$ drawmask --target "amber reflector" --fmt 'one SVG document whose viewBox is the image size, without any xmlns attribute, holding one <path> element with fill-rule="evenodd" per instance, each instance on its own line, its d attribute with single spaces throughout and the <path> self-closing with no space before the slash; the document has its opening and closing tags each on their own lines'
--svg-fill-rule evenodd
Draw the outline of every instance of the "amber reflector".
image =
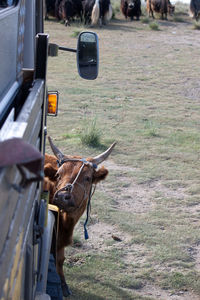
<svg viewBox="0 0 200 300">
<path fill-rule="evenodd" d="M 57 115 L 58 107 L 58 92 L 48 92 L 48 113 L 49 115 L 53 115 L 55 116 Z"/>
</svg>

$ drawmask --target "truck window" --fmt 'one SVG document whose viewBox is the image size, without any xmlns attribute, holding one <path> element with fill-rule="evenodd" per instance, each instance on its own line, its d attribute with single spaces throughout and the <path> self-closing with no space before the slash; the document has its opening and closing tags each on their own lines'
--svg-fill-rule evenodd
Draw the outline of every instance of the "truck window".
<svg viewBox="0 0 200 300">
<path fill-rule="evenodd" d="M 0 9 L 6 8 L 12 6 L 16 3 L 16 0 L 0 0 Z"/>
</svg>

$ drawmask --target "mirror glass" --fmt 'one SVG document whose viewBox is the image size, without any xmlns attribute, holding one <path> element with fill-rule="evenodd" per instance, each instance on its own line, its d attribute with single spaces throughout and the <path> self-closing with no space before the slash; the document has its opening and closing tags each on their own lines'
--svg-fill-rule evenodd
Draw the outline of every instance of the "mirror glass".
<svg viewBox="0 0 200 300">
<path fill-rule="evenodd" d="M 77 51 L 77 65 L 79 74 L 82 78 L 92 80 L 96 79 L 98 75 L 99 54 L 98 35 L 97 37 L 96 33 L 90 32 L 82 32 L 79 36 L 78 40 Z"/>
</svg>

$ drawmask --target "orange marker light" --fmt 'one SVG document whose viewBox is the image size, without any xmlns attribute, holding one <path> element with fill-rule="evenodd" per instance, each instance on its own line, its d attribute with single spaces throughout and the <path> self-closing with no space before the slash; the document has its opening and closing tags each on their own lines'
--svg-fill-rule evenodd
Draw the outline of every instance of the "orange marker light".
<svg viewBox="0 0 200 300">
<path fill-rule="evenodd" d="M 57 116 L 58 108 L 58 93 L 57 91 L 55 92 L 48 92 L 47 99 L 48 97 L 48 115 L 52 115 Z"/>
</svg>

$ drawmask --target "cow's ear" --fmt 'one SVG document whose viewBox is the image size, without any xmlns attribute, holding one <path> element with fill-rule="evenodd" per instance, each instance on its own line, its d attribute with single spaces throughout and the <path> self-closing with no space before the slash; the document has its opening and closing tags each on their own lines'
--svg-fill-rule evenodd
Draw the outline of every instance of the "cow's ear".
<svg viewBox="0 0 200 300">
<path fill-rule="evenodd" d="M 57 177 L 57 169 L 53 167 L 50 163 L 47 163 L 44 167 L 44 174 L 46 178 L 47 176 L 50 180 L 55 181 Z"/>
<path fill-rule="evenodd" d="M 93 177 L 93 183 L 95 183 L 95 184 L 102 180 L 104 180 L 108 174 L 108 170 L 106 168 L 102 167 L 101 168 L 94 172 Z"/>
</svg>

